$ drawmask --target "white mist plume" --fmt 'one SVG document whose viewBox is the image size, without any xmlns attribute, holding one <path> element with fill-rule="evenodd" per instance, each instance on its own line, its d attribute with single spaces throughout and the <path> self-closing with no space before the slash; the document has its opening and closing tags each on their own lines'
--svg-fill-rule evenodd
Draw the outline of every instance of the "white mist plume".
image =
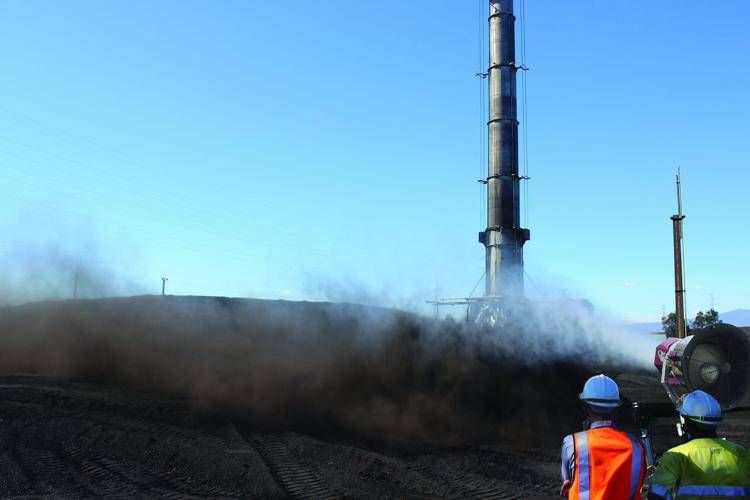
<svg viewBox="0 0 750 500">
<path fill-rule="evenodd" d="M 628 331 L 624 323 L 604 313 L 596 311 L 588 302 L 565 299 L 552 299 L 531 304 L 527 328 L 531 331 L 537 331 L 542 333 L 549 332 L 554 334 L 555 341 L 554 346 L 530 341 L 529 345 L 535 349 L 535 355 L 544 356 L 550 347 L 558 355 L 569 357 L 574 356 L 586 346 L 592 347 L 591 353 L 596 354 L 599 359 L 581 360 L 605 365 L 612 362 L 625 363 L 645 369 L 653 369 L 653 356 L 657 341 L 652 335 Z"/>
<path fill-rule="evenodd" d="M 590 302 L 557 295 L 511 301 L 507 305 L 510 309 L 510 323 L 493 329 L 481 324 L 468 324 L 462 330 L 467 339 L 482 345 L 496 343 L 498 347 L 511 348 L 530 360 L 546 360 L 576 359 L 589 366 L 596 366 L 606 369 L 609 364 L 626 365 L 636 368 L 649 370 L 653 368 L 654 350 L 658 341 L 653 335 L 630 331 L 623 320 L 596 309 Z M 398 297 L 351 280 L 341 283 L 328 280 L 319 282 L 316 291 L 318 296 L 333 302 L 363 303 L 385 307 L 394 307 L 424 315 L 430 315 L 431 307 L 427 307 L 423 299 L 421 303 L 413 297 Z M 458 306 L 451 309 L 445 318 L 461 323 L 467 321 L 466 306 Z M 588 359 L 582 358 L 584 352 Z"/>
<path fill-rule="evenodd" d="M 94 298 L 137 293 L 142 291 L 123 271 L 131 268 L 124 252 L 109 248 L 104 249 L 91 224 L 76 224 L 63 220 L 52 221 L 31 213 L 22 213 L 0 224 L 0 230 L 5 237 L 5 244 L 0 250 L 0 305 L 9 305 L 42 300 L 71 299 L 76 290 L 79 298 Z"/>
</svg>

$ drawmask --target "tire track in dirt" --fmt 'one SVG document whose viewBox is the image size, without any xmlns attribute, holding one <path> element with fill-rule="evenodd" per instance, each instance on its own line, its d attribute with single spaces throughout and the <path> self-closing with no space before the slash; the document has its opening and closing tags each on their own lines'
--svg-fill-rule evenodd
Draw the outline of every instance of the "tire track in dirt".
<svg viewBox="0 0 750 500">
<path fill-rule="evenodd" d="M 84 450 L 74 447 L 68 450 L 69 455 L 80 462 L 80 469 L 87 478 L 92 476 L 96 485 L 104 485 L 104 489 L 94 488 L 98 495 L 105 496 L 115 494 L 155 496 L 170 498 L 211 497 L 239 498 L 243 496 L 242 491 L 226 489 L 216 485 L 177 474 L 164 472 L 142 464 L 127 463 L 117 460 L 94 449 Z M 216 437 L 196 432 L 142 419 L 132 419 L 122 420 L 118 419 L 112 428 L 120 431 L 124 430 L 131 436 L 137 433 L 150 437 L 157 436 L 162 440 L 172 440 L 185 442 L 197 447 L 224 446 L 224 441 Z"/>
<path fill-rule="evenodd" d="M 26 392 L 23 385 L 5 386 L 0 387 L 0 413 L 2 417 L 4 439 L 0 440 L 0 487 L 1 491 L 44 496 L 52 494 L 84 498 L 123 497 L 156 498 L 246 498 L 252 492 L 258 495 L 267 492 L 253 480 L 242 480 L 243 465 L 227 453 L 225 440 L 212 434 L 210 426 L 201 432 L 191 428 L 138 417 L 106 401 L 98 402 L 88 394 L 81 394 L 79 398 L 62 396 L 56 388 L 32 387 Z M 201 455 L 227 461 L 235 470 L 225 475 L 219 461 L 200 459 Z M 161 416 L 157 406 L 148 411 Z M 266 484 L 274 484 L 269 473 Z M 269 496 L 278 496 L 271 491 Z"/>
<path fill-rule="evenodd" d="M 74 448 L 69 451 L 69 455 L 77 465 L 79 471 L 97 497 L 108 497 L 115 496 L 131 498 L 138 497 L 152 497 L 193 498 L 190 494 L 195 493 L 188 484 L 176 480 L 167 475 L 135 464 L 128 464 L 104 456 L 96 452 L 84 451 L 79 448 Z"/>
<path fill-rule="evenodd" d="M 455 492 L 447 492 L 446 487 L 433 479 L 419 472 L 408 468 L 406 463 L 398 458 L 389 456 L 373 451 L 344 444 L 327 442 L 296 433 L 288 433 L 288 443 L 292 450 L 309 461 L 314 460 L 321 464 L 319 470 L 335 488 L 339 492 L 344 496 L 357 496 L 368 490 L 378 491 L 385 496 L 395 498 L 443 497 L 455 495 Z"/>
<path fill-rule="evenodd" d="M 519 493 L 517 488 L 503 482 L 474 473 L 453 468 L 454 469 L 445 468 L 439 473 L 427 464 L 415 464 L 407 466 L 411 470 L 432 477 L 439 478 L 439 482 L 448 488 L 447 498 L 478 498 L 496 500 L 509 500 L 526 498 Z"/>
<path fill-rule="evenodd" d="M 69 462 L 52 450 L 39 448 L 32 443 L 22 443 L 16 450 L 20 465 L 26 477 L 32 478 L 47 492 L 52 493 L 56 492 L 61 484 L 65 487 L 66 494 L 78 497 L 90 497 L 97 496 L 95 492 L 88 487 L 88 483 Z"/>
<path fill-rule="evenodd" d="M 292 499 L 334 499 L 338 497 L 321 478 L 317 471 L 303 460 L 288 447 L 284 433 L 248 433 L 240 430 L 240 434 L 246 442 L 253 446 L 258 452 L 270 470 L 272 475 L 282 490 Z"/>
</svg>

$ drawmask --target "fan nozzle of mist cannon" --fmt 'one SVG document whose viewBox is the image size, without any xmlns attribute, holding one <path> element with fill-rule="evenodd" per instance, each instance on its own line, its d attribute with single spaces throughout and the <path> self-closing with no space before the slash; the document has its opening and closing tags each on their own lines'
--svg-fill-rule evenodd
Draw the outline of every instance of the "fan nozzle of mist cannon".
<svg viewBox="0 0 750 500">
<path fill-rule="evenodd" d="M 657 346 L 654 363 L 660 375 L 660 380 L 672 402 L 677 405 L 680 398 L 689 392 L 700 389 L 714 396 L 725 410 L 735 406 L 747 396 L 750 374 L 750 339 L 744 331 L 730 324 L 720 323 L 700 330 L 684 339 L 669 338 Z"/>
</svg>

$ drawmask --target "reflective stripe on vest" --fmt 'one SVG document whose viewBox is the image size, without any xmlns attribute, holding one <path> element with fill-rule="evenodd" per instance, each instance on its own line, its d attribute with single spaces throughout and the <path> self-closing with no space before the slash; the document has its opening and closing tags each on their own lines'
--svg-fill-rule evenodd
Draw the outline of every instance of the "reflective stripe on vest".
<svg viewBox="0 0 750 500">
<path fill-rule="evenodd" d="M 576 459 L 575 476 L 569 496 L 570 500 L 634 500 L 640 498 L 640 488 L 643 478 L 643 451 L 641 445 L 629 435 L 610 427 L 603 427 L 573 434 Z"/>
<path fill-rule="evenodd" d="M 589 500 L 590 483 L 589 478 L 589 456 L 587 432 L 580 432 L 574 435 L 574 439 L 576 451 L 576 461 L 577 463 L 576 472 L 578 476 L 578 496 L 579 500 Z"/>
<path fill-rule="evenodd" d="M 683 495 L 704 496 L 744 497 L 750 496 L 750 486 L 721 486 L 699 485 L 685 485 L 678 487 L 676 493 L 677 496 Z"/>
<path fill-rule="evenodd" d="M 653 493 L 666 499 L 667 500 L 672 500 L 672 496 L 671 491 L 664 486 L 655 483 L 650 485 L 649 490 L 650 493 Z"/>
<path fill-rule="evenodd" d="M 639 490 L 642 483 L 641 476 L 643 469 L 643 453 L 641 445 L 631 436 L 628 433 L 627 435 L 631 443 L 631 468 L 630 499 L 637 499 L 636 495 L 641 495 Z"/>
</svg>

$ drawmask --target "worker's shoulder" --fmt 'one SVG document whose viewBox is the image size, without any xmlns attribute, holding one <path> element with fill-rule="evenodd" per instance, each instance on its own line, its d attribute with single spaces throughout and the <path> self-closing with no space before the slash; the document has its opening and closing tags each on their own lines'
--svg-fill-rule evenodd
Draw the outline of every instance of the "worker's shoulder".
<svg viewBox="0 0 750 500">
<path fill-rule="evenodd" d="M 700 449 L 713 448 L 721 448 L 737 455 L 745 455 L 749 452 L 745 448 L 738 444 L 721 438 L 697 438 L 675 447 L 668 451 L 673 453 L 687 455 L 692 451 Z"/>
<path fill-rule="evenodd" d="M 750 459 L 750 451 L 743 446 L 734 442 L 724 439 L 716 439 L 715 442 L 722 447 L 727 450 L 738 456 L 743 456 Z"/>
</svg>

